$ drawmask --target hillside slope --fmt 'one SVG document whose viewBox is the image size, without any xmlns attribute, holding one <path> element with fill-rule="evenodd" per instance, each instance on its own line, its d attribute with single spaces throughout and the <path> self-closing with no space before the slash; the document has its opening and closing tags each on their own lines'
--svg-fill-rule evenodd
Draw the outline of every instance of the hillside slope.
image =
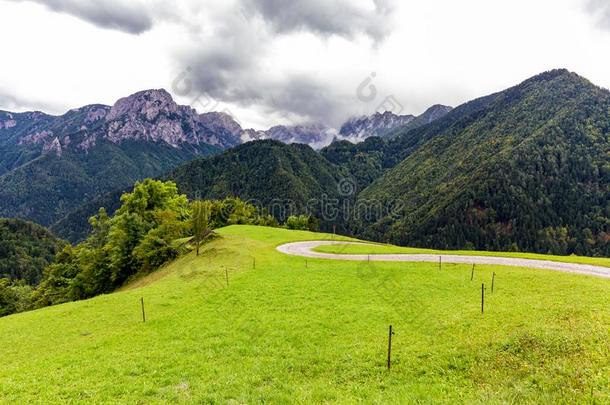
<svg viewBox="0 0 610 405">
<path fill-rule="evenodd" d="M 367 238 L 389 239 L 400 244 L 444 248 L 475 248 L 493 250 L 516 249 L 541 252 L 610 255 L 610 135 L 610 93 L 565 70 L 556 70 L 539 75 L 511 89 L 461 106 L 429 125 L 397 137 L 395 141 L 414 150 L 405 159 L 360 194 L 359 201 L 364 205 L 373 204 L 400 206 L 401 210 L 369 220 L 360 217 L 354 230 Z"/>
<path fill-rule="evenodd" d="M 6 219 L 0 218 L 0 278 L 7 278 L 14 281 L 21 280 L 30 285 L 37 285 L 41 279 L 43 270 L 53 259 L 64 243 L 46 229 L 33 223 L 17 219 Z"/>
<path fill-rule="evenodd" d="M 610 283 L 596 278 L 526 269 L 495 266 L 478 267 L 471 282 L 471 265 L 444 265 L 440 272 L 434 264 L 394 263 L 358 263 L 297 258 L 276 252 L 276 246 L 291 241 L 329 239 L 334 236 L 260 227 L 234 226 L 218 230 L 221 237 L 205 246 L 199 258 L 193 253 L 115 293 L 0 319 L 0 402 L 21 403 L 109 402 L 294 403 L 386 403 L 407 398 L 415 402 L 486 403 L 492 402 L 551 403 L 607 402 L 610 398 L 610 353 L 608 347 L 610 315 L 606 309 Z M 494 294 L 488 289 L 484 316 L 480 311 L 481 283 L 488 283 L 496 272 Z M 394 325 L 391 372 L 386 367 L 388 325 Z M 146 322 L 142 322 L 141 297 L 145 304 Z"/>
</svg>

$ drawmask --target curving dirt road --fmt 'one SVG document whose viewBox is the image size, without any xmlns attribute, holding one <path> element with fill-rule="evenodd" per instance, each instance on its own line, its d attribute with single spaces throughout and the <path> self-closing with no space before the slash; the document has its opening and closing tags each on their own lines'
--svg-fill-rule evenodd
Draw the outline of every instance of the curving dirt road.
<svg viewBox="0 0 610 405">
<path fill-rule="evenodd" d="M 363 243 L 351 242 L 323 241 L 306 241 L 304 242 L 295 242 L 281 245 L 276 248 L 279 252 L 290 255 L 313 258 L 337 260 L 368 261 L 390 261 L 413 262 L 438 262 L 440 257 L 443 263 L 468 264 L 479 264 L 513 266 L 542 269 L 574 273 L 610 278 L 610 267 L 530 259 L 482 256 L 472 256 L 443 254 L 439 255 L 427 254 L 337 254 L 316 252 L 311 249 L 324 245 L 363 245 Z"/>
</svg>

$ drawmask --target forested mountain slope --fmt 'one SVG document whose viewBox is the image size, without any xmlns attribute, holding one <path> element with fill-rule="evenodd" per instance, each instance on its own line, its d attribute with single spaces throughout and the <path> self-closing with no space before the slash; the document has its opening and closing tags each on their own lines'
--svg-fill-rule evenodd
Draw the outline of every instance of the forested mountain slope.
<svg viewBox="0 0 610 405">
<path fill-rule="evenodd" d="M 339 201 L 355 197 L 355 192 L 347 172 L 330 163 L 310 147 L 302 144 L 287 145 L 274 140 L 265 140 L 246 143 L 216 156 L 190 162 L 173 171 L 167 178 L 177 183 L 179 190 L 192 198 L 222 199 L 227 196 L 238 196 L 268 210 L 273 215 L 282 220 L 291 213 L 311 212 L 319 218 L 323 224 L 339 222 L 338 213 L 332 212 L 331 205 L 336 209 L 340 206 Z M 325 207 L 329 209 L 328 213 L 323 212 Z M 341 190 L 342 184 L 347 189 Z"/>
<path fill-rule="evenodd" d="M 23 280 L 26 284 L 35 285 L 41 280 L 43 270 L 52 260 L 64 243 L 43 227 L 32 223 L 17 219 L 0 219 L 0 279 L 7 278 L 12 281 Z"/>
<path fill-rule="evenodd" d="M 369 220 L 356 214 L 353 231 L 363 236 L 390 240 L 402 244 L 446 248 L 475 247 L 481 249 L 515 249 L 544 252 L 610 255 L 610 92 L 593 85 L 582 77 L 564 70 L 555 70 L 532 78 L 513 88 L 459 107 L 436 122 L 397 138 L 405 144 L 418 145 L 408 157 L 362 192 L 358 197 L 361 204 L 399 204 L 403 208 L 394 216 L 385 215 Z"/>
</svg>

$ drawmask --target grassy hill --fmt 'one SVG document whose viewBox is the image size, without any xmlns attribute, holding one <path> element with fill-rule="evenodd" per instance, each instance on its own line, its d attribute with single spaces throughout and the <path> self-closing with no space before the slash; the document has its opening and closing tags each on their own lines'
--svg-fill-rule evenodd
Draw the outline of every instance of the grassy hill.
<svg viewBox="0 0 610 405">
<path fill-rule="evenodd" d="M 252 226 L 232 226 L 218 230 L 221 237 L 206 246 L 201 256 L 186 255 L 163 269 L 133 283 L 119 292 L 0 319 L 0 401 L 17 403 L 114 402 L 168 403 L 174 401 L 208 403 L 366 402 L 537 403 L 600 403 L 610 401 L 609 295 L 610 281 L 598 278 L 519 268 L 480 266 L 472 283 L 469 266 L 447 264 L 441 272 L 434 263 L 362 263 L 306 259 L 279 254 L 274 247 L 289 241 L 326 239 L 333 236 Z M 490 281 L 492 272 L 497 272 L 495 293 L 488 292 L 485 315 L 480 312 L 480 283 Z M 387 327 L 394 325 L 393 369 L 386 370 Z M 147 319 L 143 324 L 139 298 L 144 298 Z"/>
</svg>

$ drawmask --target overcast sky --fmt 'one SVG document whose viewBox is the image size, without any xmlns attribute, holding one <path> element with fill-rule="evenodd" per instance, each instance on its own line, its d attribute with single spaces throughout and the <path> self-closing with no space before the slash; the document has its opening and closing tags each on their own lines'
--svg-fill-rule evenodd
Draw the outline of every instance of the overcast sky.
<svg viewBox="0 0 610 405">
<path fill-rule="evenodd" d="M 583 75 L 598 85 L 610 88 L 610 0 L 601 0 L 275 0 L 184 0 L 171 2 L 160 0 L 0 0 L 0 109 L 15 111 L 40 110 L 58 115 L 71 108 L 93 103 L 113 104 L 116 99 L 147 88 L 166 88 L 181 104 L 190 104 L 199 111 L 227 110 L 245 127 L 261 129 L 278 124 L 318 122 L 337 127 L 347 117 L 387 109 L 404 114 L 419 114 L 432 104 L 459 105 L 465 101 L 509 87 L 545 70 L 564 67 Z"/>
</svg>

